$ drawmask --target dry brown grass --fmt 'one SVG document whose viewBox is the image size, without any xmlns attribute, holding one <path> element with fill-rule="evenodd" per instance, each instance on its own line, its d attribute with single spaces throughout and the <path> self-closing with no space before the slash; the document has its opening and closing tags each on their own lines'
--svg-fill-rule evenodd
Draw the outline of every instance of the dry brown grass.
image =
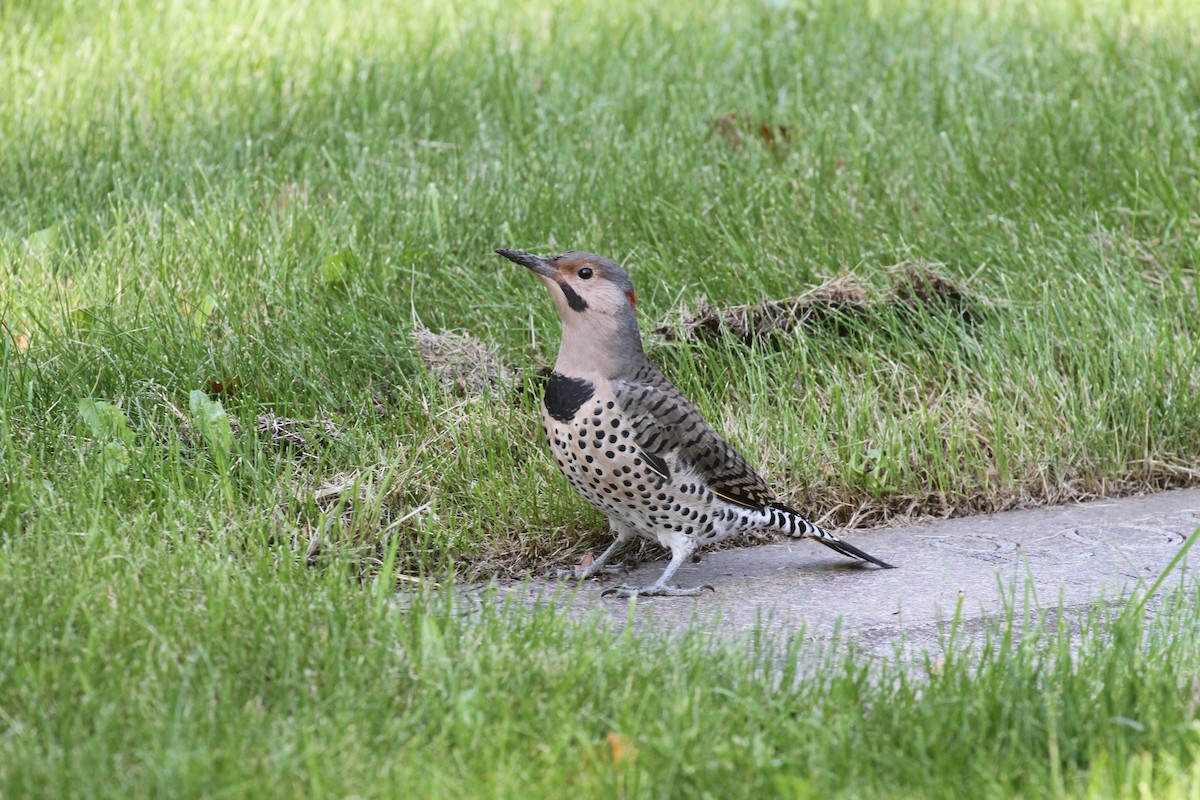
<svg viewBox="0 0 1200 800">
<path fill-rule="evenodd" d="M 443 390 L 459 396 L 471 396 L 511 386 L 512 377 L 496 348 L 482 343 L 467 334 L 436 333 L 421 326 L 411 333 L 418 352 L 431 376 Z"/>
<path fill-rule="evenodd" d="M 938 310 L 952 310 L 968 321 L 977 321 L 992 304 L 971 294 L 939 271 L 941 264 L 907 261 L 889 268 L 891 288 L 882 294 L 874 294 L 853 275 L 838 276 L 799 296 L 750 304 L 715 306 L 702 297 L 692 310 L 682 312 L 656 326 L 654 331 L 668 341 L 703 341 L 729 337 L 748 344 L 799 330 L 829 329 L 845 334 L 850 323 L 867 321 L 882 309 L 896 309 L 907 313 Z"/>
</svg>

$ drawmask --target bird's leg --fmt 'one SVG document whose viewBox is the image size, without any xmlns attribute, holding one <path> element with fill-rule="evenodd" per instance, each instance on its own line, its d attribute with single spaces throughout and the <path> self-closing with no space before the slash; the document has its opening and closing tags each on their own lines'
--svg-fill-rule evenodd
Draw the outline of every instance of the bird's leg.
<svg viewBox="0 0 1200 800">
<path fill-rule="evenodd" d="M 672 559 L 656 582 L 646 587 L 634 587 L 624 586 L 603 591 L 602 596 L 628 597 L 633 596 L 696 596 L 706 589 L 716 592 L 715 588 L 709 585 L 684 588 L 672 585 L 668 582 L 680 566 L 691 557 L 697 547 L 697 543 L 690 537 L 680 537 L 671 543 Z"/>
<path fill-rule="evenodd" d="M 563 578 L 587 579 L 598 573 L 614 573 L 620 571 L 624 562 L 606 566 L 606 562 L 635 534 L 623 528 L 615 526 L 616 538 L 590 566 L 571 569 L 557 569 L 552 572 L 553 576 Z"/>
</svg>

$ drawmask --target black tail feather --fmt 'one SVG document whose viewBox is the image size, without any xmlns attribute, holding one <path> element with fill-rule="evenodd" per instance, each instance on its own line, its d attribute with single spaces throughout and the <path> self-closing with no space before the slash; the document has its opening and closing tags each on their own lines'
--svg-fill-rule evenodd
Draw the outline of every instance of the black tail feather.
<svg viewBox="0 0 1200 800">
<path fill-rule="evenodd" d="M 817 537 L 812 537 L 817 541 L 835 551 L 845 556 L 872 563 L 884 569 L 891 569 L 895 568 L 893 565 L 889 564 L 840 539 L 836 540 Z"/>
<path fill-rule="evenodd" d="M 793 509 L 780 503 L 772 503 L 767 509 L 774 514 L 774 523 L 779 530 L 791 536 L 812 538 L 829 548 L 845 556 L 874 564 L 884 569 L 891 569 L 895 567 L 842 540 L 832 533 L 812 523 Z"/>
</svg>

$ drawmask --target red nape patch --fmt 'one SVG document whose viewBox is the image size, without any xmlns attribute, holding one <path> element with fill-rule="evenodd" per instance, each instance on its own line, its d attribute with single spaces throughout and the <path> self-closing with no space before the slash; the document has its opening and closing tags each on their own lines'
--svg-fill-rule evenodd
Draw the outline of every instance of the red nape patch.
<svg viewBox="0 0 1200 800">
<path fill-rule="evenodd" d="M 626 291 L 625 293 L 630 303 L 631 307 L 636 307 L 635 296 L 634 291 Z"/>
</svg>

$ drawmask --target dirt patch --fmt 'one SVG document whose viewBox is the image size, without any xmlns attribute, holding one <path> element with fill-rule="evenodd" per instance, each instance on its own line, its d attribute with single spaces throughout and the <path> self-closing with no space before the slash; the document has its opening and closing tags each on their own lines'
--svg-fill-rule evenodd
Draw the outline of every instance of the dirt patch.
<svg viewBox="0 0 1200 800">
<path fill-rule="evenodd" d="M 950 311 L 969 322 L 981 321 L 990 303 L 973 296 L 938 270 L 941 265 L 923 262 L 902 262 L 889 269 L 891 288 L 881 295 L 874 295 L 851 274 L 828 281 L 799 296 L 744 305 L 717 306 L 702 298 L 695 308 L 657 326 L 655 331 L 669 341 L 704 341 L 731 337 L 747 344 L 800 330 L 822 329 L 845 335 L 856 325 L 885 309 L 904 313 Z"/>
<path fill-rule="evenodd" d="M 411 334 L 418 351 L 428 371 L 442 390 L 455 395 L 469 397 L 500 389 L 512 385 L 512 376 L 500 357 L 496 348 L 484 344 L 465 334 L 437 333 L 419 326 Z"/>
</svg>

